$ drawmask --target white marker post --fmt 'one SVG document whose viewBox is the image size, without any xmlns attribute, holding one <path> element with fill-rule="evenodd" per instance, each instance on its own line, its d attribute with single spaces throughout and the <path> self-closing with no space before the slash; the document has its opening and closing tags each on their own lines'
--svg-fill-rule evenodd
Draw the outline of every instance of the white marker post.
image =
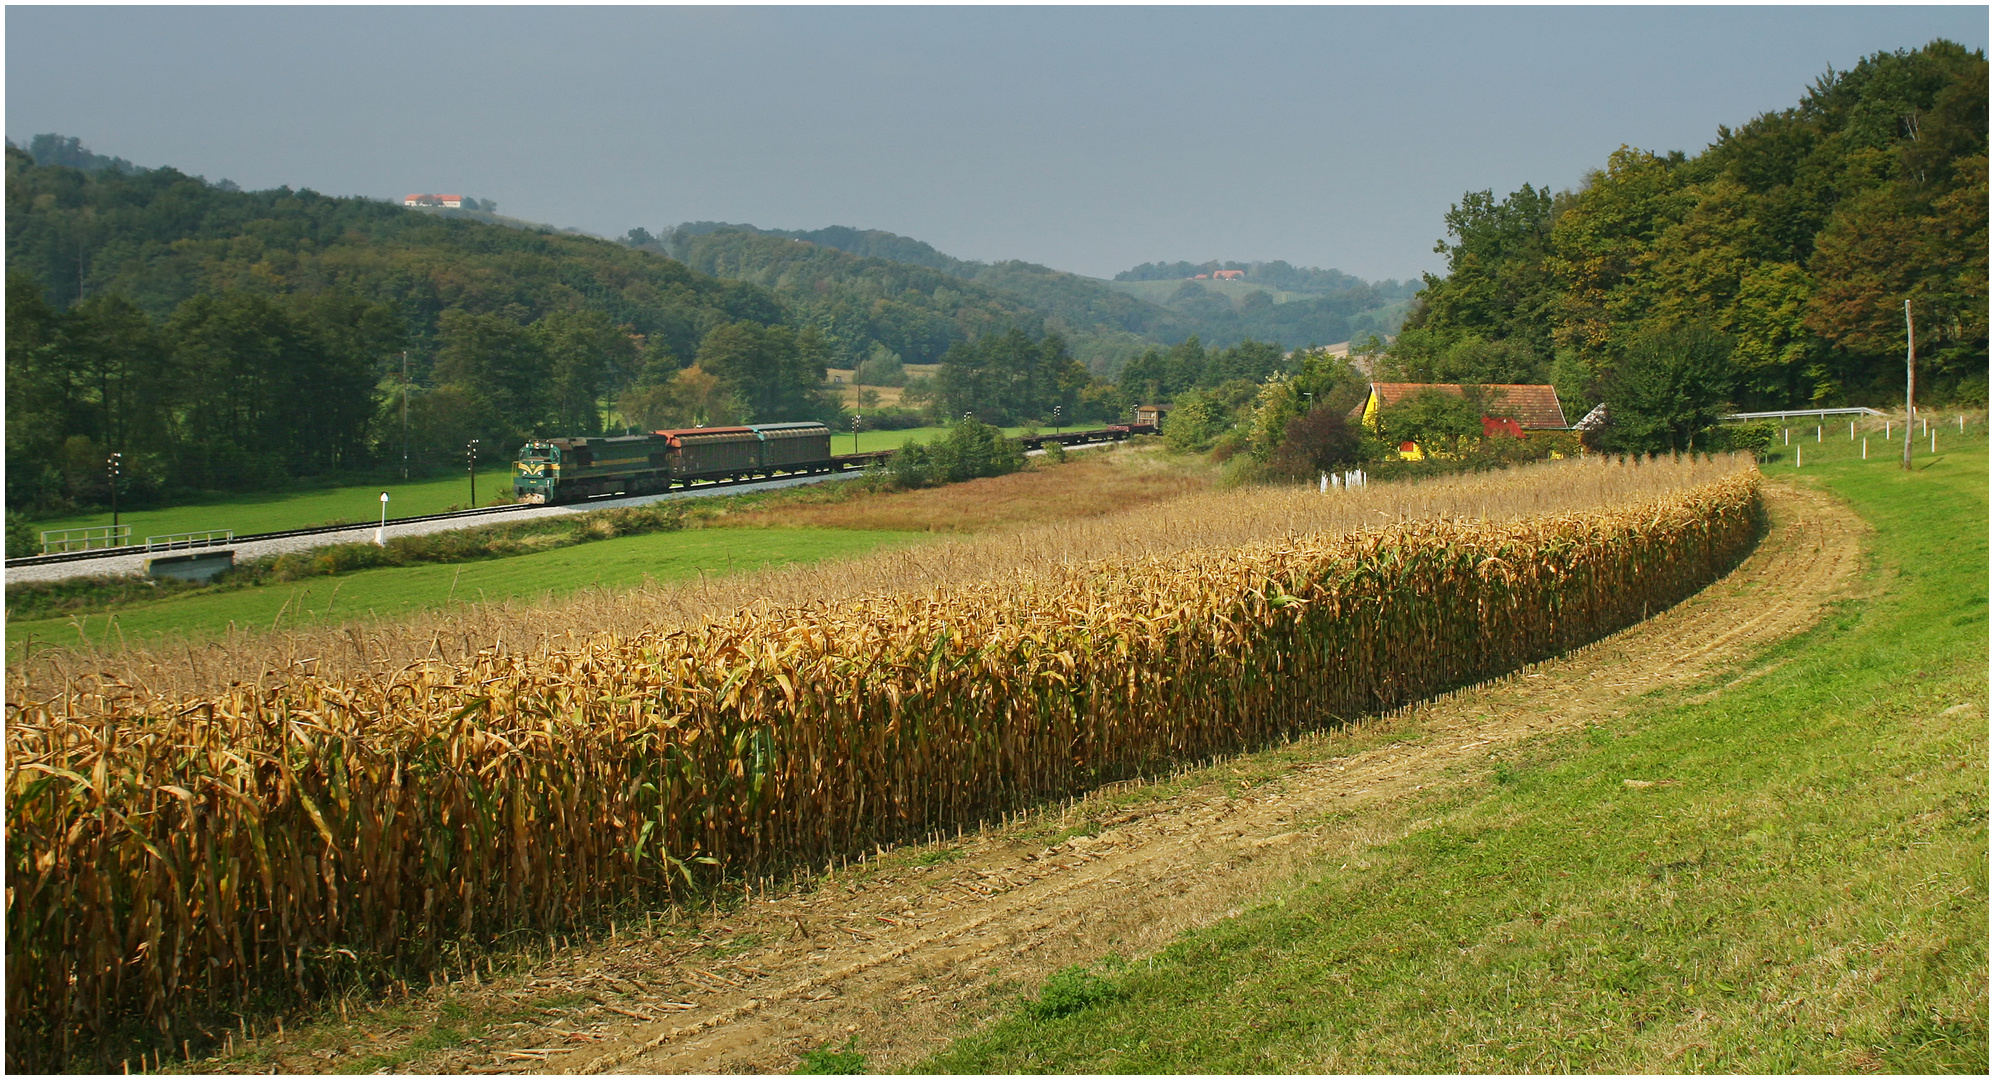
<svg viewBox="0 0 1994 1080">
<path fill-rule="evenodd" d="M 380 496 L 381 510 L 380 525 L 377 529 L 376 538 L 377 546 L 384 546 L 385 516 L 390 497 L 388 492 L 383 491 Z"/>
</svg>

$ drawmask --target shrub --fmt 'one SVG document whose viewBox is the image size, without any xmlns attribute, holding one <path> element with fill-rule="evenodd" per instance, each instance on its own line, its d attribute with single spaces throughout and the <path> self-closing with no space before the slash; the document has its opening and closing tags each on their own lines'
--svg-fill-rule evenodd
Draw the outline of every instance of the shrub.
<svg viewBox="0 0 1994 1080">
<path fill-rule="evenodd" d="M 1730 426 L 1722 426 L 1711 429 L 1708 434 L 1709 446 L 1700 449 L 1749 451 L 1763 458 L 1778 433 L 1778 425 L 1769 420 Z"/>
<path fill-rule="evenodd" d="M 1016 440 L 1004 437 L 998 428 L 970 419 L 956 423 L 946 437 L 929 444 L 907 443 L 888 461 L 888 471 L 897 486 L 911 489 L 1017 472 L 1026 465 L 1022 445 Z"/>
<path fill-rule="evenodd" d="M 860 423 L 861 430 L 904 430 L 921 427 L 926 423 L 926 417 L 919 411 L 898 406 L 884 406 L 865 412 Z"/>
<path fill-rule="evenodd" d="M 9 510 L 5 516 L 5 558 L 21 558 L 40 554 L 40 542 L 39 531 L 27 517 Z"/>
<path fill-rule="evenodd" d="M 1344 469 L 1359 462 L 1362 442 L 1361 432 L 1340 412 L 1329 406 L 1319 406 L 1289 422 L 1281 443 L 1269 459 L 1267 473 L 1271 479 L 1294 480 L 1313 478 L 1322 472 Z"/>
</svg>

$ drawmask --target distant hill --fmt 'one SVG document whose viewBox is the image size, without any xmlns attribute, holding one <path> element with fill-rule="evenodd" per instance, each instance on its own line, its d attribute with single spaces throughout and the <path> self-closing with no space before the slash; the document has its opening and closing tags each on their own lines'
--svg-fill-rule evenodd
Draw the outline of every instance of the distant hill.
<svg viewBox="0 0 1994 1080">
<path fill-rule="evenodd" d="M 1355 285 L 1317 294 L 1276 289 L 1255 281 L 1239 279 L 1116 280 L 1109 285 L 1169 311 L 1196 326 L 1201 339 L 1220 346 L 1246 338 L 1280 342 L 1287 346 L 1322 345 L 1346 341 L 1374 333 L 1382 337 L 1393 335 L 1411 308 L 1410 285 L 1386 289 L 1349 277 Z"/>
<path fill-rule="evenodd" d="M 113 449 L 125 456 L 120 490 L 129 498 L 195 489 L 249 489 L 334 469 L 369 468 L 403 456 L 401 400 L 409 398 L 409 453 L 416 466 L 459 463 L 471 437 L 492 452 L 530 431 L 595 432 L 605 423 L 605 406 L 635 386 L 666 382 L 698 356 L 760 415 L 789 420 L 811 414 L 822 360 L 791 327 L 790 311 L 767 289 L 699 274 L 682 263 L 605 240 L 285 187 L 248 192 L 162 167 L 147 170 L 51 136 L 44 150 L 82 165 L 44 164 L 11 143 L 6 148 L 7 383 L 6 470 L 9 508 L 67 509 L 99 502 L 107 490 L 101 463 Z M 712 339 L 728 334 L 747 344 L 707 357 Z M 400 382 L 404 349 L 412 385 Z"/>
<path fill-rule="evenodd" d="M 1075 353 L 1098 372 L 1114 372 L 1124 360 L 1155 344 L 1175 345 L 1195 334 L 1208 346 L 1225 347 L 1249 337 L 1293 346 L 1337 342 L 1371 332 L 1394 333 L 1418 283 L 1391 281 L 1374 285 L 1338 271 L 1294 268 L 1283 262 L 1251 264 L 1150 264 L 1106 281 L 1021 261 L 989 263 L 956 259 L 919 240 L 887 232 L 838 226 L 814 230 L 784 230 L 709 221 L 683 223 L 659 239 L 636 229 L 625 242 L 653 246 L 706 273 L 752 281 L 768 287 L 793 304 L 817 309 L 821 322 L 837 323 L 829 310 L 851 311 L 857 302 L 879 297 L 880 275 L 897 278 L 896 301 L 955 322 L 964 336 L 974 336 L 991 315 L 1007 311 L 1029 328 L 1054 328 L 1069 338 Z M 850 342 L 869 333 L 908 360 L 940 354 L 893 345 L 891 327 L 860 330 L 849 313 L 831 337 Z M 857 258 L 898 264 L 904 270 L 818 260 L 813 273 L 798 276 L 795 266 L 813 258 L 797 250 L 795 242 Z M 1182 278 L 1235 266 L 1249 271 L 1251 282 L 1197 282 L 1189 289 Z M 939 295 L 935 280 L 907 275 L 916 267 L 988 289 L 973 294 L 954 287 Z M 845 275 L 872 276 L 872 283 L 858 287 L 849 301 L 828 299 Z M 713 239 L 726 235 L 763 238 L 763 244 Z M 972 311 L 942 310 L 973 295 Z"/>
<path fill-rule="evenodd" d="M 524 322 L 573 307 L 592 307 L 648 336 L 662 336 L 679 355 L 690 356 L 705 331 L 728 318 L 780 323 L 785 315 L 773 296 L 752 286 L 725 283 L 605 240 L 538 229 L 494 226 L 464 214 L 408 209 L 382 200 L 325 196 L 307 189 L 233 190 L 166 168 L 80 172 L 59 165 L 38 165 L 28 154 L 9 146 L 6 236 L 7 268 L 40 278 L 51 304 L 66 309 L 85 295 L 117 294 L 159 319 L 196 293 L 241 289 L 275 295 L 340 289 L 403 311 L 411 344 L 422 351 L 442 311 L 506 312 Z"/>
<path fill-rule="evenodd" d="M 706 221 L 682 223 L 673 231 L 681 238 L 728 230 L 795 239 L 864 257 L 879 258 L 926 267 L 961 277 L 974 277 L 974 267 L 982 265 L 952 258 L 924 242 L 880 230 L 864 230 L 842 226 L 834 226 L 810 231 L 762 229 L 747 223 L 736 224 Z"/>
<path fill-rule="evenodd" d="M 1210 260 L 1199 264 L 1182 261 L 1171 263 L 1156 262 L 1143 264 L 1115 275 L 1115 282 L 1181 281 L 1203 275 L 1210 277 L 1221 270 L 1242 274 L 1238 280 L 1267 289 L 1308 294 L 1326 294 L 1342 292 L 1369 285 L 1387 302 L 1410 299 L 1421 285 L 1418 280 L 1368 282 L 1339 270 L 1294 266 L 1284 261 L 1248 262 Z"/>
<path fill-rule="evenodd" d="M 684 225 L 657 239 L 636 229 L 623 242 L 664 252 L 705 274 L 750 282 L 772 290 L 796 310 L 800 320 L 820 328 L 838 361 L 862 361 L 875 341 L 909 363 L 936 363 L 950 345 L 1015 325 L 1036 335 L 1050 329 L 1066 337 L 1073 354 L 1098 372 L 1110 372 L 1152 344 L 1180 342 L 1196 329 L 1168 311 L 1118 291 L 1105 282 L 1017 261 L 988 264 L 953 259 L 918 241 L 883 232 L 836 228 L 802 232 L 703 222 Z M 906 260 L 866 253 L 896 251 Z"/>
<path fill-rule="evenodd" d="M 516 218 L 498 213 L 494 204 L 486 200 L 483 207 L 436 207 L 426 206 L 406 207 L 409 211 L 446 219 L 464 220 L 530 231 L 587 237 L 599 240 L 606 239 L 585 230 Z"/>
</svg>

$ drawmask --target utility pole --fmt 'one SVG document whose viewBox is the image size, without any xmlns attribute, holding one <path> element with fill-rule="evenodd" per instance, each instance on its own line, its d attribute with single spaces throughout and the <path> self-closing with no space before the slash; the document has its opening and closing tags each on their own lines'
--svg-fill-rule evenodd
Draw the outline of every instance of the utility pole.
<svg viewBox="0 0 1994 1080">
<path fill-rule="evenodd" d="M 402 419 L 404 431 L 403 464 L 403 476 L 405 483 L 409 478 L 409 400 L 408 357 L 407 350 L 402 350 Z"/>
<path fill-rule="evenodd" d="M 466 447 L 467 469 L 470 475 L 470 507 L 475 509 L 477 505 L 476 500 L 476 482 L 475 469 L 479 439 L 473 438 L 467 442 Z"/>
<path fill-rule="evenodd" d="M 1915 367 L 1915 342 L 1911 303 L 1907 297 L 1904 304 L 1907 329 L 1907 369 L 1906 398 L 1907 418 L 1901 467 L 1907 471 L 1912 469 L 1912 424 L 1914 413 Z"/>
</svg>

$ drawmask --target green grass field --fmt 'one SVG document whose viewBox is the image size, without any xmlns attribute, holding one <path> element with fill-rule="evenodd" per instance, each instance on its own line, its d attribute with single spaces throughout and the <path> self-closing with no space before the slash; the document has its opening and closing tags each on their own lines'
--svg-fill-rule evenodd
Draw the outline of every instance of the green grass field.
<svg viewBox="0 0 1994 1080">
<path fill-rule="evenodd" d="M 832 440 L 832 453 L 837 455 L 898 449 L 909 442 L 928 442 L 944 436 L 950 431 L 947 427 L 923 427 L 901 430 L 860 432 L 856 438 L 856 451 L 852 433 L 848 430 L 841 434 L 834 434 Z M 1015 437 L 1026 429 L 1022 427 L 1007 427 L 999 429 L 1006 435 Z M 1103 425 L 1091 423 L 1084 425 L 1064 425 L 1062 430 L 1083 430 Z"/>
<path fill-rule="evenodd" d="M 518 598 L 533 599 L 592 586 L 613 589 L 704 574 L 715 575 L 756 569 L 765 565 L 812 562 L 862 554 L 891 545 L 929 538 L 926 534 L 863 530 L 734 528 L 690 530 L 619 538 L 520 556 L 472 562 L 376 569 L 282 584 L 199 592 L 123 609 L 115 613 L 8 623 L 7 652 L 15 656 L 32 641 L 66 645 L 111 639 L 137 644 L 162 635 L 198 640 L 225 633 L 231 625 L 267 628 L 280 621 L 284 627 L 368 617 L 393 617 L 458 603 Z"/>
<path fill-rule="evenodd" d="M 128 510 L 119 514 L 119 524 L 131 526 L 133 542 L 143 542 L 145 536 L 227 529 L 245 535 L 342 522 L 365 523 L 379 519 L 379 494 L 389 492 L 389 519 L 438 513 L 470 504 L 470 483 L 467 473 L 444 478 L 403 483 L 350 484 L 317 490 L 248 494 L 157 509 Z M 897 449 L 909 441 L 928 441 L 946 434 L 948 428 L 930 427 L 897 431 L 861 432 L 857 439 L 859 450 L 854 452 L 851 433 L 832 436 L 833 454 Z M 479 470 L 477 486 L 479 503 L 488 504 L 496 494 L 510 493 L 512 474 L 510 464 Z M 111 525 L 112 517 L 107 511 L 34 522 L 38 531 Z M 1006 434 L 1016 436 L 1023 428 L 1004 428 Z"/>
<path fill-rule="evenodd" d="M 380 493 L 389 492 L 389 518 L 428 515 L 470 504 L 470 479 L 466 472 L 451 477 L 402 483 L 367 483 L 288 492 L 247 494 L 187 505 L 122 512 L 119 524 L 130 525 L 133 542 L 142 542 L 146 536 L 209 530 L 232 530 L 239 535 L 277 531 L 340 522 L 369 522 L 377 520 L 381 512 Z M 479 470 L 477 489 L 480 503 L 488 503 L 495 494 L 511 492 L 511 466 Z M 37 531 L 111 525 L 111 514 L 107 512 L 35 522 Z"/>
<path fill-rule="evenodd" d="M 1117 958 L 1056 977 L 1048 997 L 1063 1009 L 1007 1005 L 993 1024 L 916 1067 L 921 1072 L 1972 1072 L 1988 1071 L 1987 436 L 1972 428 L 1919 441 L 1912 474 L 1873 439 L 1868 462 L 1846 437 L 1783 447 L 1764 470 L 1779 481 L 1819 485 L 1848 500 L 1875 529 L 1863 598 L 1838 601 L 1821 624 L 1757 658 L 1759 677 L 1725 690 L 1723 681 L 1646 695 L 1601 729 L 1528 742 L 1483 776 L 1390 814 L 1374 831 L 1402 837 L 1354 859 L 1325 861 L 1238 916 L 1189 934 L 1155 956 Z M 1622 777 L 1677 777 L 1681 784 L 1630 792 Z"/>
</svg>

